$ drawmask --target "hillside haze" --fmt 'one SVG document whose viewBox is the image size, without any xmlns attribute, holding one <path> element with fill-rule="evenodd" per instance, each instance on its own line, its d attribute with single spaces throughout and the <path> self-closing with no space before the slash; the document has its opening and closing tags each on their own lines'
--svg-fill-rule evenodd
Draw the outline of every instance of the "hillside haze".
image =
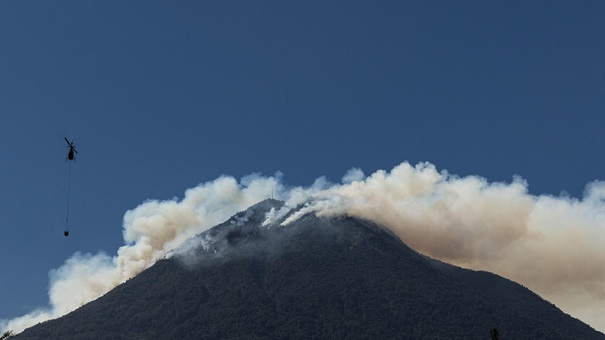
<svg viewBox="0 0 605 340">
<path fill-rule="evenodd" d="M 323 218 L 310 214 L 295 215 L 299 209 L 283 209 L 283 201 L 266 200 L 234 216 L 225 222 L 189 240 L 145 271 L 96 300 L 63 317 L 34 326 L 17 335 L 15 339 L 252 339 L 310 338 L 488 339 L 492 328 L 497 328 L 501 339 L 605 339 L 605 335 L 563 312 L 522 286 L 494 274 L 467 270 L 425 257 L 411 249 L 390 233 L 370 222 L 346 216 Z"/>
</svg>

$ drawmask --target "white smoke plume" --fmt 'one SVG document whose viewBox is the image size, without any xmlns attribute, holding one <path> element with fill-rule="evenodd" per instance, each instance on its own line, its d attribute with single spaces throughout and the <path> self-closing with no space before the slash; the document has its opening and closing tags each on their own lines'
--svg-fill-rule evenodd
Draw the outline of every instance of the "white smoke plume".
<svg viewBox="0 0 605 340">
<path fill-rule="evenodd" d="M 347 214 L 373 221 L 390 229 L 412 248 L 431 257 L 472 269 L 488 270 L 521 283 L 557 305 L 565 311 L 601 331 L 605 331 L 605 250 L 605 182 L 595 182 L 588 184 L 583 198 L 529 195 L 526 181 L 514 177 L 511 183 L 491 183 L 478 176 L 459 177 L 440 172 L 429 162 L 414 166 L 404 162 L 388 172 L 380 170 L 367 177 L 358 169 L 351 169 L 343 178 L 342 184 L 332 184 L 320 177 L 311 187 L 287 187 L 282 183 L 280 173 L 273 177 L 251 175 L 238 182 L 230 177 L 223 177 L 188 190 L 181 201 L 149 201 L 126 213 L 124 219 L 124 237 L 126 244 L 112 257 L 105 254 L 89 255 L 74 254 L 60 269 L 51 272 L 50 307 L 4 323 L 3 327 L 18 332 L 41 321 L 58 317 L 100 296 L 148 267 L 186 239 L 219 223 L 259 201 L 272 196 L 286 202 L 280 212 L 272 212 L 268 219 L 278 218 L 303 203 L 303 208 L 288 217 L 284 225 L 310 211 L 322 216 Z"/>
<path fill-rule="evenodd" d="M 123 233 L 125 245 L 119 248 L 116 255 L 112 257 L 104 253 L 93 255 L 76 253 L 59 268 L 50 272 L 49 308 L 41 308 L 21 317 L 9 321 L 5 320 L 0 322 L 0 329 L 7 329 L 18 333 L 38 323 L 62 316 L 103 295 L 118 285 L 135 276 L 153 264 L 171 250 L 190 237 L 224 221 L 236 213 L 270 196 L 274 192 L 279 195 L 283 188 L 280 182 L 281 174 L 277 173 L 275 177 L 262 177 L 258 175 L 251 175 L 243 178 L 239 184 L 234 178 L 225 176 L 185 191 L 185 197 L 180 201 L 175 200 L 159 201 L 150 200 L 125 214 L 123 224 Z"/>
</svg>

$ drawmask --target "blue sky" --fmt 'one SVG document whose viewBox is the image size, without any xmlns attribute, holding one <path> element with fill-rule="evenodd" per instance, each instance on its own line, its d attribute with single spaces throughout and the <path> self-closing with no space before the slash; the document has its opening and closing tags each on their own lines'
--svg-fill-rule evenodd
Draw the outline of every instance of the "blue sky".
<svg viewBox="0 0 605 340">
<path fill-rule="evenodd" d="M 587 183 L 604 177 L 605 80 L 605 2 L 517 1 L 500 2 L 394 1 L 345 1 L 181 1 L 177 2 L 109 1 L 0 1 L 0 193 L 2 240 L 0 295 L 0 319 L 19 316 L 47 302 L 48 274 L 74 253 L 106 251 L 111 256 L 122 243 L 122 215 L 148 199 L 182 197 L 185 190 L 224 174 L 240 177 L 256 172 L 269 175 L 281 170 L 286 184 L 309 185 L 321 175 L 336 182 L 353 166 L 370 173 L 406 162 L 428 161 L 456 175 L 480 175 L 491 181 L 511 181 L 516 174 L 528 180 L 530 193 L 581 196 Z M 71 236 L 64 238 L 68 177 L 67 148 L 63 137 L 74 138 L 79 153 L 72 169 L 69 215 Z"/>
</svg>

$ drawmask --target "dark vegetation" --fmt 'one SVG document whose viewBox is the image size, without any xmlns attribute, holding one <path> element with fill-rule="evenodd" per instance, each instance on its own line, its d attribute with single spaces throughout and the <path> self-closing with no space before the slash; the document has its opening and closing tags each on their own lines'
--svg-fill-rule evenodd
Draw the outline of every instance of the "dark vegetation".
<svg viewBox="0 0 605 340">
<path fill-rule="evenodd" d="M 605 339 L 604 335 L 566 314 L 520 285 L 490 273 L 469 271 L 429 259 L 414 252 L 393 236 L 370 223 L 347 217 L 327 220 L 308 215 L 286 228 L 270 228 L 267 234 L 255 232 L 253 228 L 242 227 L 236 232 L 229 230 L 227 243 L 235 249 L 249 248 L 251 244 L 271 245 L 266 239 L 288 232 L 288 237 L 276 237 L 282 249 L 279 254 L 252 256 L 248 252 L 239 256 L 233 254 L 194 266 L 186 265 L 176 259 L 165 259 L 102 297 L 59 319 L 46 322 L 31 328 L 16 336 L 14 340 L 31 339 L 488 339 L 492 338 L 509 339 Z M 246 225 L 257 223 L 252 215 Z"/>
</svg>

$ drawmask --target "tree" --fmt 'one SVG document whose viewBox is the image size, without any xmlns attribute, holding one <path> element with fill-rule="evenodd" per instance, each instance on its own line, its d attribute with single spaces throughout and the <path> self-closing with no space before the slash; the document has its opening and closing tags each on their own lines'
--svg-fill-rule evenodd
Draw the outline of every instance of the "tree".
<svg viewBox="0 0 605 340">
<path fill-rule="evenodd" d="M 0 340 L 3 340 L 8 338 L 12 336 L 13 334 L 13 332 L 9 330 L 10 331 L 6 331 L 1 337 L 0 335 Z"/>
<path fill-rule="evenodd" d="M 494 340 L 498 340 L 498 331 L 494 326 L 494 328 L 490 330 L 491 335 L 491 339 Z"/>
</svg>

